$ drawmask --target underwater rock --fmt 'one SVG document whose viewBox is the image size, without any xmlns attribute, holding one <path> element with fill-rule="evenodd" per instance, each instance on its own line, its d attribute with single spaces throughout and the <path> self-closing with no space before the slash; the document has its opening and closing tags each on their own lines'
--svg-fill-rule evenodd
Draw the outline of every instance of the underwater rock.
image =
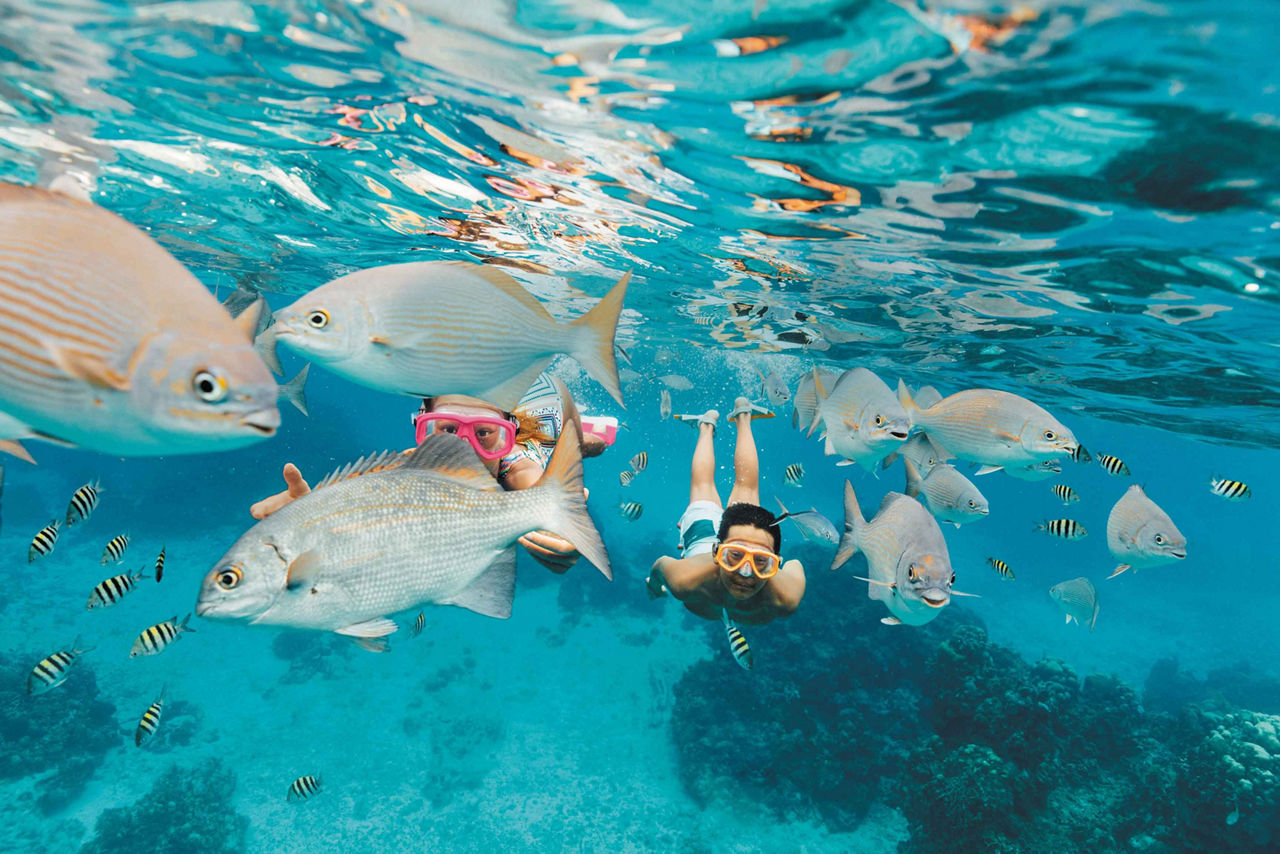
<svg viewBox="0 0 1280 854">
<path fill-rule="evenodd" d="M 235 811 L 232 797 L 236 781 L 235 774 L 218 759 L 210 759 L 198 765 L 186 767 L 172 765 L 155 783 L 150 791 L 130 806 L 104 810 L 97 820 L 95 837 L 80 849 L 80 854 L 135 854 L 140 851 L 159 852 L 199 852 L 203 854 L 234 854 L 246 850 L 247 818 Z"/>
<path fill-rule="evenodd" d="M 912 838 L 898 849 L 905 854 L 911 854 L 945 850 L 1008 852 L 1020 851 L 1010 836 L 1014 826 L 1015 789 L 1019 786 L 1017 768 L 984 745 L 964 744 L 946 752 L 941 739 L 933 738 L 912 756 L 898 802 L 912 826 Z"/>
<path fill-rule="evenodd" d="M 1201 740 L 1187 751 L 1177 788 L 1178 835 L 1187 850 L 1233 852 L 1273 852 L 1280 849 L 1280 716 L 1238 710 L 1227 714 L 1203 713 L 1203 722 L 1207 731 Z"/>
<path fill-rule="evenodd" d="M 1176 715 L 1185 705 L 1201 702 L 1209 698 L 1210 693 L 1205 685 L 1190 674 L 1180 670 L 1177 658 L 1165 658 L 1157 661 L 1152 667 L 1144 683 L 1143 706 L 1148 711 L 1161 711 Z"/>
</svg>

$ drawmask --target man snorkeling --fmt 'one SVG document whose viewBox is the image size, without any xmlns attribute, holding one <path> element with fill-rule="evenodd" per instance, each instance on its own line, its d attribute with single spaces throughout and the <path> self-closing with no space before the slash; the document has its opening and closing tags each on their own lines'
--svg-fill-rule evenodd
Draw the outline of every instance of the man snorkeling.
<svg viewBox="0 0 1280 854">
<path fill-rule="evenodd" d="M 737 428 L 734 462 L 734 484 L 726 507 L 722 505 L 715 483 L 714 433 L 719 414 L 714 409 L 700 416 L 684 416 L 685 420 L 696 420 L 698 436 L 691 467 L 690 502 L 680 521 L 680 558 L 662 556 L 654 563 L 646 584 L 652 599 L 670 593 L 692 613 L 709 620 L 739 621 L 749 625 L 762 625 L 795 612 L 805 592 L 805 578 L 802 565 L 796 560 L 781 561 L 781 531 L 774 514 L 759 505 L 759 462 L 751 428 L 751 419 L 764 414 L 744 398 L 738 398 L 729 419 Z"/>
</svg>

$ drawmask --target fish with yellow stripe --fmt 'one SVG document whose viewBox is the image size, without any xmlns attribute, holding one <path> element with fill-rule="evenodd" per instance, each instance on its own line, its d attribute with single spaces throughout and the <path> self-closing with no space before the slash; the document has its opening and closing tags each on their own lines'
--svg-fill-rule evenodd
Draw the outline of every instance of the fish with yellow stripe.
<svg viewBox="0 0 1280 854">
<path fill-rule="evenodd" d="M 1106 454 L 1099 454 L 1098 461 L 1105 471 L 1112 476 L 1122 476 L 1126 477 L 1131 475 L 1131 471 L 1125 462 L 1114 455 Z"/>
<path fill-rule="evenodd" d="M 1252 494 L 1249 485 L 1239 481 L 1214 477 L 1210 483 L 1210 489 L 1212 493 L 1228 501 L 1241 501 L 1250 498 Z"/>
<path fill-rule="evenodd" d="M 1080 502 L 1080 495 L 1070 486 L 1063 484 L 1055 484 L 1050 488 L 1054 495 L 1065 505 Z"/>
<path fill-rule="evenodd" d="M 36 439 L 124 457 L 199 452 L 238 447 L 271 437 L 280 423 L 276 383 L 251 343 L 261 309 L 247 312 L 234 321 L 204 285 L 153 238 L 103 207 L 57 192 L 0 182 L 0 450 L 30 458 L 18 441 Z"/>
<path fill-rule="evenodd" d="M 37 533 L 31 542 L 28 553 L 28 563 L 32 562 L 40 557 L 44 557 L 53 552 L 59 537 L 61 525 L 60 520 L 54 519 Z"/>
<path fill-rule="evenodd" d="M 76 490 L 70 500 L 66 514 L 66 523 L 68 527 L 80 522 L 86 522 L 97 507 L 102 489 L 99 481 L 95 481 L 83 485 Z"/>
<path fill-rule="evenodd" d="M 176 615 L 168 620 L 153 625 L 143 630 L 136 639 L 131 649 L 130 657 L 146 656 L 159 654 L 184 633 L 196 631 L 187 625 L 192 614 L 188 614 L 179 624 Z"/>
<path fill-rule="evenodd" d="M 304 800 L 320 792 L 321 786 L 320 779 L 312 775 L 304 775 L 296 779 L 290 784 L 287 795 L 287 801 Z"/>
<path fill-rule="evenodd" d="M 447 393 L 475 396 L 508 410 L 513 408 L 558 352 L 570 355 L 619 402 L 623 402 L 613 340 L 630 278 L 629 272 L 586 314 L 567 324 L 558 323 L 518 280 L 494 266 L 450 261 L 430 261 L 389 265 L 362 270 L 327 282 L 276 313 L 275 338 L 308 359 L 349 380 L 382 391 L 425 397 Z"/>
<path fill-rule="evenodd" d="M 166 547 L 162 545 L 162 549 L 157 558 L 155 564 L 155 580 L 159 583 L 162 578 L 164 570 L 166 557 Z"/>
<path fill-rule="evenodd" d="M 647 468 L 648 460 L 648 456 L 647 451 L 641 451 L 632 457 L 629 461 L 633 471 L 638 474 Z"/>
<path fill-rule="evenodd" d="M 1013 572 L 1006 562 L 1000 559 L 992 557 L 988 557 L 987 562 L 997 573 L 1001 578 L 1014 581 L 1015 577 Z"/>
<path fill-rule="evenodd" d="M 144 712 L 139 721 L 135 734 L 135 746 L 140 747 L 154 736 L 158 730 L 165 701 L 166 688 L 162 687 L 160 694 L 157 698 Z"/>
<path fill-rule="evenodd" d="M 121 534 L 111 539 L 104 549 L 101 559 L 100 564 L 105 565 L 109 563 L 118 563 L 122 560 L 125 553 L 131 540 L 129 535 Z"/>
<path fill-rule="evenodd" d="M 1035 531 L 1040 531 L 1059 539 L 1076 540 L 1084 538 L 1088 533 L 1087 529 L 1077 521 L 1069 518 L 1058 518 L 1043 521 L 1035 526 Z"/>
<path fill-rule="evenodd" d="M 116 604 L 136 588 L 138 581 L 145 578 L 145 567 L 140 569 L 135 573 L 124 573 L 105 579 L 95 586 L 87 602 L 86 609 L 90 610 L 109 607 Z"/>
<path fill-rule="evenodd" d="M 730 618 L 726 609 L 722 609 L 722 618 L 731 652 L 736 662 L 744 669 L 753 670 L 753 656 L 748 643 L 746 639 Z"/>
<path fill-rule="evenodd" d="M 39 694 L 58 686 L 68 677 L 70 670 L 80 657 L 94 648 L 90 647 L 81 647 L 77 637 L 70 650 L 55 652 L 40 661 L 33 669 L 28 679 L 27 694 Z"/>
</svg>

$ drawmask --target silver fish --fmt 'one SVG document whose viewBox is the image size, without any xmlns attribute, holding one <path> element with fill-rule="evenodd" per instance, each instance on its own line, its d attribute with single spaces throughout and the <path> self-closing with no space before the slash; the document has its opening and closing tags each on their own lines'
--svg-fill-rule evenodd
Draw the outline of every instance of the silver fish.
<svg viewBox="0 0 1280 854">
<path fill-rule="evenodd" d="M 304 800 L 318 793 L 321 788 L 321 782 L 317 777 L 310 775 L 304 775 L 293 781 L 289 787 L 286 799 L 290 801 L 295 799 Z"/>
<path fill-rule="evenodd" d="M 295 500 L 248 530 L 205 577 L 196 609 L 204 617 L 332 631 L 362 639 L 380 638 L 398 629 L 386 615 L 425 604 L 455 605 L 495 618 L 509 618 L 514 591 L 516 544 L 520 537 L 535 530 L 549 530 L 567 539 L 608 577 L 612 576 L 604 546 L 587 512 L 583 494 L 581 457 L 574 431 L 564 431 L 537 486 L 504 493 L 465 440 L 447 433 L 432 435 L 410 455 L 388 452 L 367 457 L 334 472 L 305 496 Z"/>
<path fill-rule="evenodd" d="M 1252 494 L 1249 485 L 1239 481 L 1215 477 L 1211 481 L 1211 493 L 1230 501 L 1241 501 L 1250 498 Z M 2 476 L 2 470 L 0 470 L 0 476 Z"/>
<path fill-rule="evenodd" d="M 661 389 L 660 400 L 660 417 L 665 420 L 671 417 L 672 411 L 672 402 L 670 392 L 667 388 Z"/>
<path fill-rule="evenodd" d="M 165 701 L 166 691 L 163 687 L 158 697 L 144 712 L 135 731 L 135 745 L 140 747 L 154 736 L 158 729 Z"/>
<path fill-rule="evenodd" d="M 912 395 L 917 406 L 923 409 L 928 409 L 943 399 L 943 397 L 937 389 L 930 385 L 920 386 Z"/>
<path fill-rule="evenodd" d="M 784 483 L 789 486 L 800 487 L 802 484 L 805 473 L 803 466 L 799 463 L 792 463 L 785 468 L 784 473 Z"/>
<path fill-rule="evenodd" d="M 973 522 L 989 515 L 989 503 L 975 485 L 949 464 L 941 463 L 935 466 L 922 479 L 912 462 L 904 459 L 906 474 L 905 494 L 913 498 L 923 497 L 923 504 L 937 519 L 951 523 L 958 527 L 962 524 Z"/>
<path fill-rule="evenodd" d="M 271 375 L 250 344 L 258 313 L 248 311 L 234 321 L 199 280 L 149 236 L 109 211 L 63 194 L 0 183 L 0 446 L 12 452 L 12 440 L 36 438 L 124 457 L 200 452 L 244 446 L 273 435 L 280 422 Z"/>
<path fill-rule="evenodd" d="M 1062 582 L 1051 587 L 1049 593 L 1062 611 L 1068 624 L 1074 620 L 1081 625 L 1088 624 L 1090 631 L 1094 629 L 1099 610 L 1098 596 L 1092 583 L 1084 576 Z"/>
<path fill-rule="evenodd" d="M 187 614 L 180 623 L 176 615 L 168 620 L 153 625 L 143 630 L 135 640 L 130 653 L 131 658 L 142 656 L 156 655 L 164 651 L 168 646 L 187 632 L 196 631 L 188 625 L 191 614 Z"/>
<path fill-rule="evenodd" d="M 69 527 L 81 521 L 87 521 L 96 508 L 99 501 L 101 490 L 100 482 L 96 481 L 82 485 L 74 492 L 67 509 L 66 516 L 66 523 Z"/>
<path fill-rule="evenodd" d="M 635 521 L 642 515 L 643 507 L 640 502 L 630 501 L 619 504 L 619 509 L 622 516 L 630 521 Z"/>
<path fill-rule="evenodd" d="M 381 266 L 346 275 L 320 286 L 276 314 L 275 334 L 280 342 L 342 377 L 378 390 L 421 397 L 450 393 L 474 396 L 511 410 L 557 352 L 571 355 L 621 404 L 622 399 L 614 353 L 614 336 L 631 274 L 625 274 L 608 294 L 585 315 L 567 324 L 558 323 L 520 283 L 502 270 L 482 264 L 436 261 Z"/>
<path fill-rule="evenodd" d="M 727 609 L 722 609 L 722 619 L 730 646 L 730 650 L 736 662 L 744 669 L 753 670 L 753 657 L 748 643 L 742 633 L 733 623 L 728 614 Z"/>
<path fill-rule="evenodd" d="M 815 509 L 794 512 L 788 511 L 781 499 L 774 497 L 783 512 L 775 520 L 779 522 L 785 519 L 789 519 L 795 523 L 804 537 L 810 541 L 835 545 L 840 541 L 840 535 L 833 523 Z"/>
<path fill-rule="evenodd" d="M 772 368 L 767 374 L 756 367 L 756 372 L 760 375 L 764 392 L 771 404 L 776 407 L 781 407 L 791 400 L 791 394 L 786 384 Z"/>
<path fill-rule="evenodd" d="M 134 590 L 138 581 L 145 578 L 145 568 L 141 568 L 135 573 L 124 573 L 106 579 L 95 586 L 86 604 L 86 609 L 90 610 L 108 607 L 118 603 L 126 595 Z"/>
<path fill-rule="evenodd" d="M 40 661 L 34 668 L 29 676 L 27 690 L 29 694 L 40 694 L 60 685 L 67 677 L 71 668 L 83 654 L 93 649 L 93 647 L 80 648 L 80 639 L 76 638 L 71 650 L 55 652 Z"/>
<path fill-rule="evenodd" d="M 900 457 L 911 462 L 923 478 L 927 476 L 934 466 L 945 461 L 943 457 L 930 440 L 926 433 L 917 433 L 911 437 L 896 450 L 887 455 L 881 462 L 881 468 L 886 469 Z"/>
<path fill-rule="evenodd" d="M 807 435 L 811 435 L 821 421 L 826 431 L 825 454 L 838 455 L 859 464 L 869 471 L 882 459 L 906 440 L 911 426 L 904 410 L 887 385 L 869 370 L 860 367 L 844 371 L 829 392 L 815 370 L 813 376 L 818 408 Z"/>
<path fill-rule="evenodd" d="M 658 380 L 671 389 L 684 391 L 694 389 L 694 383 L 682 375 L 676 374 L 668 374 L 658 378 Z"/>
<path fill-rule="evenodd" d="M 873 519 L 864 522 L 852 485 L 846 480 L 844 493 L 845 515 L 844 531 L 832 567 L 838 569 L 854 554 L 861 550 L 866 556 L 869 572 L 869 596 L 884 603 L 894 617 L 907 625 L 922 625 L 934 619 L 951 600 L 955 577 L 944 538 L 936 520 L 917 500 L 893 491 L 886 495 Z"/>
<path fill-rule="evenodd" d="M 833 388 L 839 376 L 835 371 L 819 368 L 813 370 L 801 376 L 793 399 L 792 424 L 793 428 L 806 429 L 813 424 L 816 414 L 819 420 L 818 426 L 822 427 L 818 411 L 819 401 L 814 382 L 815 373 L 825 389 Z"/>
<path fill-rule="evenodd" d="M 922 409 L 913 400 L 905 384 L 899 381 L 898 396 L 912 423 L 926 432 L 945 458 L 953 457 L 999 467 L 1021 467 L 1072 451 L 1078 444 L 1071 432 L 1044 409 L 1020 396 L 993 389 L 970 389 L 949 396 L 928 409 Z"/>
<path fill-rule="evenodd" d="M 1026 481 L 1040 481 L 1061 474 L 1062 469 L 1059 459 L 1050 459 L 1028 464 L 1024 466 L 1012 466 L 1002 469 L 1011 477 Z M 984 475 L 1001 469 L 994 467 L 984 466 L 977 471 L 975 475 Z"/>
<path fill-rule="evenodd" d="M 1140 486 L 1133 484 L 1113 507 L 1108 517 L 1107 530 L 1107 543 L 1112 555 L 1121 562 L 1109 577 L 1114 577 L 1131 568 L 1137 569 L 1149 567 L 1184 559 L 1187 553 L 1187 541 L 1167 514 L 1147 496 Z"/>
<path fill-rule="evenodd" d="M 32 562 L 38 558 L 46 556 L 54 550 L 60 534 L 61 522 L 55 518 L 37 533 L 31 542 L 28 553 L 28 563 Z"/>
</svg>

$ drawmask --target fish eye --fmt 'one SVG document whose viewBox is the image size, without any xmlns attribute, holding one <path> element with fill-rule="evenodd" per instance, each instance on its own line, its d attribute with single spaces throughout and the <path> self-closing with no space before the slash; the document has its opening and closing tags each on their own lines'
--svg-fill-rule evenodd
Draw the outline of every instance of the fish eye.
<svg viewBox="0 0 1280 854">
<path fill-rule="evenodd" d="M 976 507 L 976 502 L 972 499 L 968 501 L 968 506 L 972 508 Z"/>
<path fill-rule="evenodd" d="M 325 310 L 317 309 L 309 313 L 306 318 L 309 325 L 316 329 L 321 329 L 328 325 L 330 318 L 329 314 Z"/>
<path fill-rule="evenodd" d="M 228 387 L 225 379 L 218 374 L 205 370 L 200 370 L 193 376 L 192 387 L 198 397 L 206 402 L 213 403 L 218 402 L 226 398 L 228 393 Z"/>
<path fill-rule="evenodd" d="M 1044 439 L 1049 441 L 1053 441 L 1057 438 L 1057 434 L 1052 430 L 1046 430 L 1043 434 Z"/>
<path fill-rule="evenodd" d="M 953 572 L 950 579 L 949 584 L 953 586 L 956 580 L 956 574 Z"/>
<path fill-rule="evenodd" d="M 1163 545 L 1166 541 L 1165 537 L 1161 534 L 1157 533 L 1154 538 L 1155 543 L 1158 545 Z"/>
<path fill-rule="evenodd" d="M 877 414 L 874 419 L 874 422 L 877 427 L 882 426 L 884 422 L 884 419 L 882 415 Z"/>
<path fill-rule="evenodd" d="M 919 573 L 917 567 L 913 565 L 909 567 L 908 576 L 909 580 L 913 581 L 917 580 Z"/>
<path fill-rule="evenodd" d="M 224 569 L 219 573 L 216 579 L 218 586 L 225 590 L 232 590 L 239 584 L 243 577 L 243 574 L 239 567 L 232 566 Z"/>
</svg>

